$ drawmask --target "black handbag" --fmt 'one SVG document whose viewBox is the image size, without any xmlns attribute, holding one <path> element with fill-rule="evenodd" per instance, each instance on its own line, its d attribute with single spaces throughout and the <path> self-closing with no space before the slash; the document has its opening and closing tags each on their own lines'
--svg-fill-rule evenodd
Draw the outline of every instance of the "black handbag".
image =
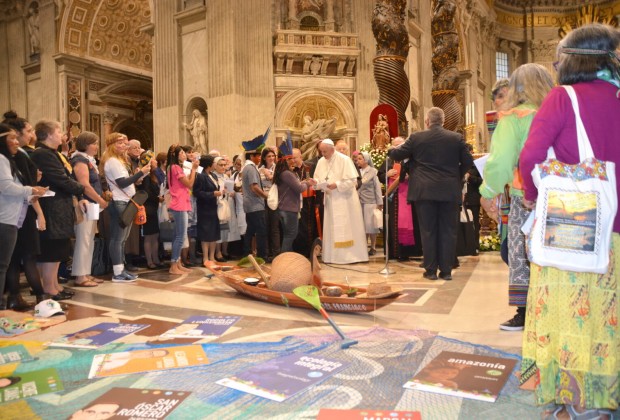
<svg viewBox="0 0 620 420">
<path fill-rule="evenodd" d="M 469 255 L 473 256 L 478 255 L 479 244 L 476 241 L 476 236 L 474 222 L 470 217 L 470 213 L 464 205 L 461 214 L 465 215 L 463 220 L 459 221 L 457 236 L 457 249 L 456 247 L 457 256 L 465 256 Z"/>
<path fill-rule="evenodd" d="M 132 197 L 127 206 L 121 215 L 119 222 L 121 227 L 125 228 L 132 225 L 135 217 L 138 210 L 136 204 L 141 206 L 147 201 L 148 197 L 148 192 L 140 190 Z"/>
<path fill-rule="evenodd" d="M 170 221 L 164 221 L 160 223 L 159 228 L 159 241 L 163 243 L 164 242 L 173 242 L 174 238 L 174 232 L 175 228 L 174 221 L 168 220 Z"/>
<path fill-rule="evenodd" d="M 112 266 L 107 245 L 105 239 L 101 236 L 95 236 L 94 240 L 94 244 L 93 257 L 91 269 L 91 274 L 97 276 L 103 275 L 107 274 L 112 271 Z"/>
</svg>

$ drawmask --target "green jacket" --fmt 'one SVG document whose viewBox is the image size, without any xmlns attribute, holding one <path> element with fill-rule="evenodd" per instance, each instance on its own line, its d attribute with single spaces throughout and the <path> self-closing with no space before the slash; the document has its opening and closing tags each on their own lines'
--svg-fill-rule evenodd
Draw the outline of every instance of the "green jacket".
<svg viewBox="0 0 620 420">
<path fill-rule="evenodd" d="M 485 198 L 490 199 L 502 193 L 506 184 L 510 184 L 510 194 L 523 197 L 523 190 L 513 187 L 513 180 L 518 163 L 520 153 L 528 136 L 530 126 L 537 109 L 534 105 L 525 103 L 518 106 L 502 114 L 492 137 L 490 154 L 484 168 L 483 177 L 483 182 L 479 189 L 481 196 Z"/>
</svg>

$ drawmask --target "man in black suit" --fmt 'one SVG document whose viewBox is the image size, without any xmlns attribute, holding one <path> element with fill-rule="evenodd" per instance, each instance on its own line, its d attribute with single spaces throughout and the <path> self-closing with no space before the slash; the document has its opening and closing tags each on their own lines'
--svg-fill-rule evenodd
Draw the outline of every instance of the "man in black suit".
<svg viewBox="0 0 620 420">
<path fill-rule="evenodd" d="M 443 128 L 444 114 L 442 109 L 434 107 L 429 110 L 425 120 L 427 130 L 412 134 L 404 144 L 390 150 L 388 154 L 390 158 L 401 161 L 409 158 L 409 181 L 408 202 L 415 202 L 421 233 L 425 273 L 424 277 L 431 280 L 437 280 L 437 269 L 440 269 L 439 277 L 445 280 L 452 280 L 451 272 L 455 259 L 455 246 L 457 238 L 458 206 L 461 200 L 462 188 L 461 181 L 465 173 L 473 165 L 473 159 L 461 135 Z"/>
</svg>

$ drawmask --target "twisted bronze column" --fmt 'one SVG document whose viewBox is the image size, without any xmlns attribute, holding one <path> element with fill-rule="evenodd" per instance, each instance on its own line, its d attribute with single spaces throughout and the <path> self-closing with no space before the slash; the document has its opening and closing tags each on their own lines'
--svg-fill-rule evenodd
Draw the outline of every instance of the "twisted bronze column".
<svg viewBox="0 0 620 420">
<path fill-rule="evenodd" d="M 433 82 L 432 95 L 433 105 L 443 109 L 445 114 L 444 129 L 455 130 L 462 125 L 461 106 L 456 97 L 460 83 L 458 70 L 456 64 L 458 57 L 458 36 L 455 25 L 456 3 L 451 0 L 433 0 L 433 13 L 431 23 L 432 47 L 433 48 L 432 59 Z"/>
<path fill-rule="evenodd" d="M 409 47 L 408 33 L 405 23 L 406 0 L 381 0 L 376 3 L 372 20 L 372 29 L 376 42 L 376 56 L 374 60 L 374 77 L 379 90 L 379 104 L 388 104 L 394 107 L 398 113 L 399 125 L 398 129 L 399 135 L 407 137 L 408 133 L 408 125 L 405 113 L 410 101 L 410 88 L 409 81 L 404 69 L 404 65 L 407 59 Z"/>
</svg>

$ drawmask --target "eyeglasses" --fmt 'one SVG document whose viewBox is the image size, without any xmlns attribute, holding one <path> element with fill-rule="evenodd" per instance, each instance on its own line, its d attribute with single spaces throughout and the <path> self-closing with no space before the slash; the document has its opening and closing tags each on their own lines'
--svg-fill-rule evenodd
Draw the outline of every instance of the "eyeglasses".
<svg viewBox="0 0 620 420">
<path fill-rule="evenodd" d="M 224 164 L 219 164 L 218 162 L 217 166 L 226 166 L 225 162 Z"/>
</svg>

